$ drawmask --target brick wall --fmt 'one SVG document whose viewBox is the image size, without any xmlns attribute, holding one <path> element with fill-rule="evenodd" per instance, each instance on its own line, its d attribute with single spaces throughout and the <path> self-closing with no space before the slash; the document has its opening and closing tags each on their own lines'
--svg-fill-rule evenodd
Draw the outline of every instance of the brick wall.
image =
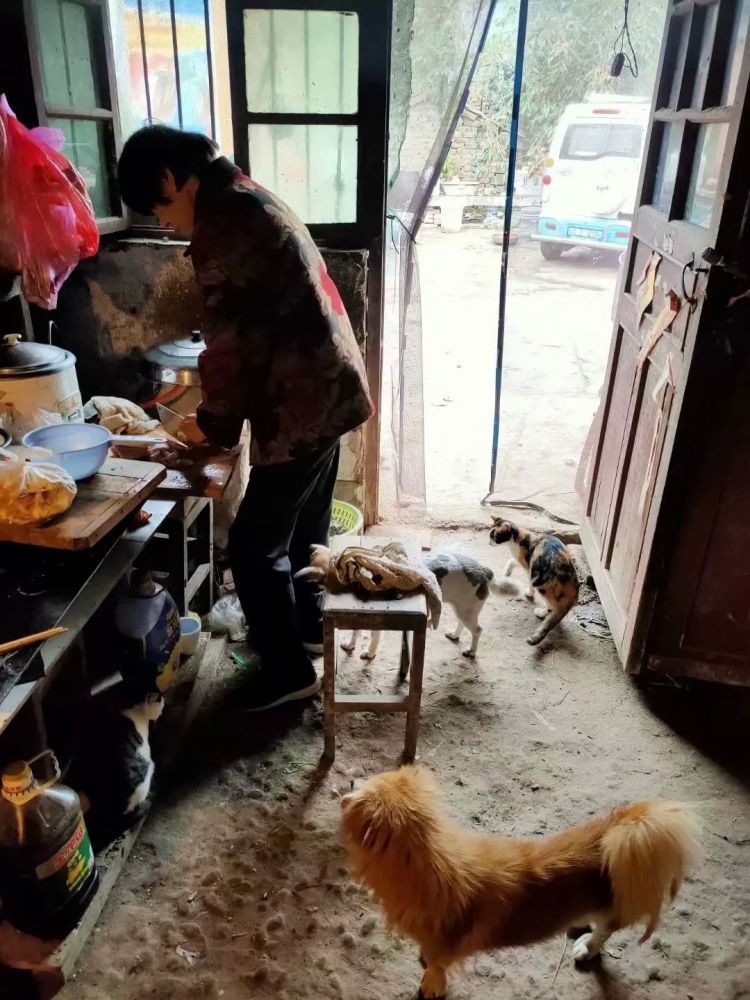
<svg viewBox="0 0 750 1000">
<path fill-rule="evenodd" d="M 484 154 L 487 132 L 492 126 L 474 115 L 475 111 L 491 116 L 491 112 L 487 102 L 483 100 L 477 95 L 472 94 L 468 103 L 468 108 L 458 122 L 451 147 L 450 156 L 450 164 L 462 181 L 478 181 L 480 185 L 479 194 L 498 194 L 504 190 L 506 160 L 504 143 L 502 147 L 503 153 L 496 154 L 493 161 L 488 161 Z"/>
</svg>

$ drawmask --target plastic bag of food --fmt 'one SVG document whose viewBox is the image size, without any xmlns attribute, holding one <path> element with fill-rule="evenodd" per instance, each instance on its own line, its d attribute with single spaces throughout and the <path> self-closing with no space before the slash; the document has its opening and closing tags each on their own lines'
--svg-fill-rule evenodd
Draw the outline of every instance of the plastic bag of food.
<svg viewBox="0 0 750 1000">
<path fill-rule="evenodd" d="M 2 509 L 3 502 L 7 497 L 17 495 L 19 486 L 22 478 L 23 464 L 19 456 L 10 450 L 0 449 L 0 513 Z"/>
<path fill-rule="evenodd" d="M 71 506 L 77 492 L 76 483 L 63 468 L 51 463 L 22 463 L 14 456 L 5 452 L 0 458 L 0 520 L 9 524 L 19 525 L 40 524 L 67 511 Z"/>
<path fill-rule="evenodd" d="M 23 292 L 27 300 L 48 309 L 56 307 L 59 288 L 79 261 L 96 253 L 99 245 L 99 236 L 92 205 L 83 180 L 71 163 L 54 147 L 60 144 L 49 129 L 29 130 L 17 120 L 4 95 L 0 95 L 0 268 L 13 272 L 21 272 Z"/>
<path fill-rule="evenodd" d="M 221 634 L 228 633 L 231 641 L 241 641 L 245 639 L 247 632 L 246 622 L 237 594 L 231 593 L 218 599 L 204 621 L 205 628 L 211 632 Z"/>
<path fill-rule="evenodd" d="M 63 419 L 61 413 L 37 408 L 26 411 L 13 410 L 10 430 L 14 441 L 20 445 L 26 433 L 41 427 L 62 423 Z"/>
</svg>

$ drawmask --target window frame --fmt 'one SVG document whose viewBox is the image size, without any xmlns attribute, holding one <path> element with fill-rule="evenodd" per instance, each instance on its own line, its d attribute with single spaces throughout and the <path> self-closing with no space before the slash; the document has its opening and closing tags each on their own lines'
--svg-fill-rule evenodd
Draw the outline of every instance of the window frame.
<svg viewBox="0 0 750 1000">
<path fill-rule="evenodd" d="M 312 223 L 307 226 L 317 242 L 336 249 L 352 249 L 368 247 L 381 232 L 385 201 L 384 158 L 387 149 L 388 63 L 390 48 L 391 6 L 370 0 L 242 0 L 226 0 L 232 119 L 235 159 L 240 169 L 252 176 L 249 150 L 248 127 L 253 124 L 326 125 L 356 126 L 358 135 L 356 221 L 343 223 Z M 328 114 L 255 112 L 247 109 L 243 11 L 264 9 L 351 12 L 359 17 L 357 112 Z M 370 135 L 372 128 L 379 129 L 382 125 L 382 135 Z"/>
<path fill-rule="evenodd" d="M 22 0 L 37 117 L 40 125 L 47 126 L 50 118 L 78 121 L 106 122 L 110 126 L 105 132 L 105 147 L 103 151 L 106 167 L 111 212 L 119 205 L 120 213 L 95 218 L 100 235 L 126 230 L 129 226 L 124 206 L 120 200 L 116 172 L 116 166 L 121 146 L 120 122 L 109 19 L 109 0 L 65 0 L 79 6 L 98 11 L 98 26 L 92 43 L 95 49 L 92 68 L 102 100 L 100 107 L 82 109 L 47 102 L 44 89 L 41 46 L 34 8 L 36 0 Z"/>
</svg>

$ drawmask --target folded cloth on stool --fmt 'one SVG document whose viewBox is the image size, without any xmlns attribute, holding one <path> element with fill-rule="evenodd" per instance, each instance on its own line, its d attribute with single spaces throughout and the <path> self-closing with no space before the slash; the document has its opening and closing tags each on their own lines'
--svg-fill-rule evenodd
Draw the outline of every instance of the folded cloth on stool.
<svg viewBox="0 0 750 1000">
<path fill-rule="evenodd" d="M 295 578 L 308 578 L 321 583 L 332 593 L 350 591 L 365 599 L 375 596 L 384 598 L 420 590 L 425 594 L 431 624 L 434 630 L 438 627 L 442 608 L 442 598 L 439 584 L 433 572 L 423 565 L 410 563 L 405 549 L 399 542 L 392 542 L 385 546 L 369 548 L 350 546 L 335 556 L 327 546 L 317 545 L 312 546 L 310 565 L 297 573 Z"/>
</svg>

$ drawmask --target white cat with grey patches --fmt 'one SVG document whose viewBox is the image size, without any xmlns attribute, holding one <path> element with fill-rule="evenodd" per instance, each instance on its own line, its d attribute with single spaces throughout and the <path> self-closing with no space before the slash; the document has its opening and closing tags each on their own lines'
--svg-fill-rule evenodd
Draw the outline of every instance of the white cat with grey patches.
<svg viewBox="0 0 750 1000">
<path fill-rule="evenodd" d="M 424 565 L 433 572 L 440 585 L 443 602 L 451 606 L 456 613 L 457 621 L 455 629 L 445 634 L 451 641 L 459 643 L 464 627 L 471 632 L 471 646 L 462 652 L 464 656 L 471 659 L 475 658 L 482 629 L 478 619 L 491 590 L 501 592 L 503 587 L 494 580 L 493 571 L 462 552 L 446 550 L 425 556 Z M 381 635 L 380 631 L 372 631 L 367 651 L 360 654 L 363 659 L 372 660 L 376 655 Z M 357 645 L 359 631 L 355 631 L 340 645 L 344 651 L 353 652 Z"/>
</svg>

